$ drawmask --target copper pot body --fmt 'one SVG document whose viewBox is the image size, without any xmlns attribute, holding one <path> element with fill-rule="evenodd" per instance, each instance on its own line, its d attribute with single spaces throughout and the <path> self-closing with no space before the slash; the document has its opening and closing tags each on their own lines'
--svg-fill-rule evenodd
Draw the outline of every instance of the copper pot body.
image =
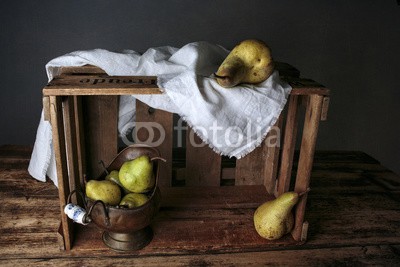
<svg viewBox="0 0 400 267">
<path fill-rule="evenodd" d="M 142 229 L 151 224 L 154 217 L 158 211 L 161 198 L 161 194 L 157 185 L 158 181 L 158 173 L 159 169 L 157 159 L 153 163 L 153 172 L 156 180 L 154 188 L 150 194 L 148 202 L 141 206 L 134 208 L 124 208 L 116 206 L 104 205 L 96 204 L 93 208 L 90 216 L 93 222 L 100 228 L 106 231 L 117 233 L 131 233 Z M 107 168 L 107 171 L 119 170 L 124 162 L 134 159 L 142 155 L 146 155 L 151 158 L 160 157 L 158 150 L 152 147 L 144 145 L 132 145 L 121 151 L 112 161 Z M 88 198 L 88 207 L 92 206 L 94 202 Z M 105 178 L 106 174 L 105 172 L 97 179 L 100 180 Z"/>
</svg>

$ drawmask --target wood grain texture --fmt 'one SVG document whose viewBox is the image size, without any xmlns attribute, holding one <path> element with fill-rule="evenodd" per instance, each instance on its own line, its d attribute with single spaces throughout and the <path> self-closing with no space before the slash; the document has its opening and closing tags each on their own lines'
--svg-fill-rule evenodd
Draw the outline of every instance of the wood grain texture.
<svg viewBox="0 0 400 267">
<path fill-rule="evenodd" d="M 282 136 L 281 131 L 284 117 L 281 113 L 278 119 L 275 124 L 267 135 L 266 139 L 263 143 L 264 151 L 264 160 L 262 168 L 263 185 L 264 185 L 266 189 L 269 194 L 274 195 L 276 190 L 277 182 L 277 174 L 280 162 L 279 161 L 280 152 L 281 146 L 281 138 Z"/>
<path fill-rule="evenodd" d="M 79 228 L 80 233 L 72 250 L 68 252 L 59 250 L 56 233 L 60 222 L 58 190 L 51 182 L 39 182 L 30 177 L 27 171 L 31 148 L 19 146 L 0 146 L 0 222 L 0 266 L 58 266 L 83 265 L 87 266 L 108 265 L 173 266 L 226 266 L 249 265 L 323 266 L 362 265 L 398 266 L 400 262 L 399 254 L 400 244 L 400 208 L 398 194 L 400 190 L 400 177 L 384 167 L 379 162 L 362 152 L 330 151 L 316 151 L 314 159 L 312 174 L 312 190 L 308 196 L 306 217 L 309 224 L 308 241 L 301 245 L 278 246 L 279 242 L 274 245 L 258 237 L 252 228 L 252 214 L 259 203 L 265 201 L 266 190 L 261 186 L 162 188 L 162 206 L 153 225 L 155 237 L 148 247 L 141 251 L 120 253 L 108 249 L 101 241 L 101 231 L 92 225 Z M 295 152 L 293 165 L 298 166 L 298 157 Z"/>
<path fill-rule="evenodd" d="M 60 96 L 65 95 L 124 95 L 147 94 L 160 94 L 161 92 L 157 85 L 157 77 L 153 76 L 109 76 L 105 74 L 91 74 L 79 75 L 78 74 L 65 76 L 65 75 L 54 77 L 43 89 L 43 96 L 58 95 Z"/>
<path fill-rule="evenodd" d="M 78 135 L 77 123 L 75 114 L 76 108 L 76 97 L 70 97 L 65 98 L 63 102 L 63 112 L 65 135 L 65 140 L 67 149 L 66 151 L 68 166 L 69 187 L 71 191 L 75 189 L 79 189 L 82 190 L 83 182 L 81 185 L 81 179 L 79 167 L 80 163 L 79 162 L 80 157 L 78 155 Z M 73 196 L 73 202 L 77 203 L 76 196 Z"/>
<path fill-rule="evenodd" d="M 204 144 L 194 131 L 190 127 L 187 134 L 186 149 L 186 186 L 196 186 L 200 185 L 207 186 L 220 186 L 221 168 L 221 156 L 212 150 L 208 145 Z"/>
<path fill-rule="evenodd" d="M 117 154 L 118 150 L 118 134 L 117 130 L 118 108 L 118 96 L 88 96 L 83 98 L 84 131 L 86 162 L 86 168 L 88 179 L 98 178 L 105 170 L 99 162 L 103 161 L 107 166 Z"/>
<path fill-rule="evenodd" d="M 277 181 L 277 195 L 280 195 L 285 192 L 289 191 L 291 175 L 292 175 L 293 159 L 295 149 L 296 145 L 296 141 L 298 121 L 298 108 L 299 108 L 297 95 L 291 95 L 288 100 L 287 109 L 286 120 L 283 137 L 282 144 L 281 163 L 279 171 L 279 175 Z"/>
<path fill-rule="evenodd" d="M 276 173 L 278 165 L 280 144 L 280 132 L 282 120 L 284 118 L 280 117 L 266 136 L 261 145 L 241 159 L 236 160 L 235 177 L 235 185 L 263 185 L 266 187 L 268 194 L 273 194 L 276 184 Z"/>
<path fill-rule="evenodd" d="M 62 98 L 58 96 L 51 96 L 50 99 L 50 117 L 52 129 L 52 140 L 55 156 L 57 175 L 59 198 L 59 202 L 61 221 L 62 226 L 63 230 L 64 242 L 64 247 L 67 251 L 71 249 L 74 236 L 73 235 L 73 227 L 72 223 L 63 212 L 64 207 L 67 203 L 67 199 L 69 195 L 70 191 L 68 173 L 67 159 L 66 150 L 66 142 L 64 128 L 64 123 L 62 111 Z"/>
<path fill-rule="evenodd" d="M 160 94 L 161 90 L 157 87 L 156 82 L 157 77 L 153 76 L 109 76 L 101 69 L 94 66 L 87 65 L 79 67 L 63 67 L 58 70 L 59 74 L 47 85 L 43 89 L 44 96 L 57 95 L 123 95 L 146 94 Z M 281 78 L 292 86 L 291 95 L 307 95 L 316 94 L 325 96 L 330 94 L 330 90 L 313 80 L 299 77 L 299 71 L 286 63 L 280 62 L 276 65 L 281 74 Z"/>
<path fill-rule="evenodd" d="M 299 161 L 297 170 L 295 186 L 294 190 L 299 193 L 304 192 L 309 188 L 310 182 L 315 149 L 320 118 L 321 116 L 321 112 L 323 96 L 317 95 L 308 96 L 309 100 L 307 105 L 301 143 Z M 295 210 L 295 224 L 292 233 L 295 240 L 300 240 L 303 235 L 302 232 L 306 207 L 307 193 L 300 198 Z"/>
</svg>

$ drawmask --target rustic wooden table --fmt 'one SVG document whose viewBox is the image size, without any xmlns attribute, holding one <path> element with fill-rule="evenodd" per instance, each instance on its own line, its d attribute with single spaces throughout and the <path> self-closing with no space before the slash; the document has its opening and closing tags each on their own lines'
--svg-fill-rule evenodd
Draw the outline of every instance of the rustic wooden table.
<svg viewBox="0 0 400 267">
<path fill-rule="evenodd" d="M 310 226 L 307 242 L 303 245 L 279 247 L 264 247 L 262 238 L 257 238 L 251 226 L 251 215 L 257 203 L 247 200 L 253 196 L 236 196 L 231 200 L 227 194 L 226 202 L 245 200 L 246 205 L 236 205 L 234 210 L 213 202 L 211 192 L 194 191 L 190 189 L 183 189 L 179 195 L 168 195 L 168 191 L 164 191 L 163 203 L 158 217 L 154 225 L 155 236 L 151 244 L 140 252 L 120 253 L 109 250 L 101 241 L 78 245 L 69 252 L 61 251 L 58 246 L 57 231 L 60 222 L 58 192 L 55 186 L 50 182 L 37 182 L 26 172 L 32 148 L 19 146 L 0 146 L 0 266 L 120 266 L 126 264 L 134 264 L 140 266 L 162 266 L 181 265 L 186 266 L 233 265 L 340 266 L 367 265 L 400 266 L 400 177 L 384 167 L 379 162 L 362 152 L 328 151 L 316 151 L 306 216 Z M 194 192 L 204 195 L 203 201 L 207 201 L 208 209 L 199 203 L 184 204 Z M 203 233 L 202 238 L 191 238 L 200 235 L 206 224 L 215 224 L 214 230 L 209 233 Z M 87 229 L 87 234 L 101 237 L 100 232 L 93 227 Z M 255 238 L 243 238 L 244 234 Z M 88 240 L 97 240 L 90 235 Z"/>
</svg>

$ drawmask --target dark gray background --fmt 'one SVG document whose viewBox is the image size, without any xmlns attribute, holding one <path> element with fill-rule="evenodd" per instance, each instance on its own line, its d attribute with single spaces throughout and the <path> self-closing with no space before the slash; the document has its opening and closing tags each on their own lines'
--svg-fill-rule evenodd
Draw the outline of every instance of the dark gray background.
<svg viewBox="0 0 400 267">
<path fill-rule="evenodd" d="M 342 150 L 361 150 L 375 157 L 388 167 L 400 174 L 400 113 L 399 109 L 400 93 L 399 79 L 400 17 L 400 7 L 395 0 L 357 0 L 320 1 L 274 0 L 218 1 L 214 0 L 150 1 L 56 1 L 0 1 L 1 88 L 0 93 L 0 144 L 20 144 L 33 145 L 41 111 L 41 90 L 47 81 L 44 65 L 53 58 L 77 50 L 100 48 L 116 51 L 128 49 L 144 52 L 147 48 L 166 45 L 179 47 L 194 41 L 207 41 L 231 48 L 242 39 L 259 38 L 270 44 L 275 60 L 288 62 L 298 68 L 304 76 L 313 78 L 331 89 L 332 95 L 328 121 L 321 124 L 317 149 Z"/>
</svg>

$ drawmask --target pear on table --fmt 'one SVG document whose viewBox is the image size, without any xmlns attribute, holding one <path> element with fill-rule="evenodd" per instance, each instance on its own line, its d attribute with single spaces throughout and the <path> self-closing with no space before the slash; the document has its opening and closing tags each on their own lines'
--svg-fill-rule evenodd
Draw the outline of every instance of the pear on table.
<svg viewBox="0 0 400 267">
<path fill-rule="evenodd" d="M 261 205 L 257 208 L 254 214 L 254 225 L 257 232 L 260 236 L 266 239 L 271 240 L 275 240 L 280 238 L 291 231 L 293 227 L 294 223 L 294 218 L 292 213 L 292 209 L 299 199 L 299 194 L 295 192 L 287 192 L 282 194 L 274 200 L 268 201 Z"/>
</svg>

